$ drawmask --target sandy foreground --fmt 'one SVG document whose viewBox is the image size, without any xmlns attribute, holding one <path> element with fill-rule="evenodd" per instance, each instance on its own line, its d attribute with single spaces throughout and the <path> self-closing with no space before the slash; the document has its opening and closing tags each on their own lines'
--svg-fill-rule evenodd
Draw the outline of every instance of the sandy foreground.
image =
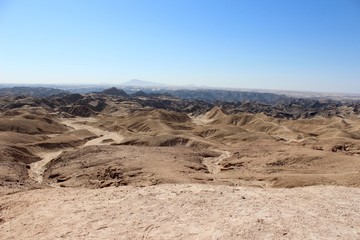
<svg viewBox="0 0 360 240">
<path fill-rule="evenodd" d="M 101 189 L 66 188 L 54 188 L 31 190 L 0 196 L 0 239 L 154 239 L 360 239 L 360 189 L 335 186 L 321 186 L 287 189 L 270 189 L 192 184 L 166 184 L 146 187 L 113 187 Z"/>
</svg>

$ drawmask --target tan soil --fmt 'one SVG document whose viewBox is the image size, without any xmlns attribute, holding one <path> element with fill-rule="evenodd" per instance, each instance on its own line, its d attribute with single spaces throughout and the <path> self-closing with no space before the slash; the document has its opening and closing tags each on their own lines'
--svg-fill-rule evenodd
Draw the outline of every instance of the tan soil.
<svg viewBox="0 0 360 240">
<path fill-rule="evenodd" d="M 100 189 L 64 188 L 42 189 L 22 192 L 0 197 L 0 225 L 1 239 L 108 239 L 344 239 L 348 240 L 360 238 L 360 189 L 334 186 L 321 186 L 291 189 L 266 189 L 239 187 L 198 185 L 165 184 L 141 188 L 125 187 Z"/>
</svg>

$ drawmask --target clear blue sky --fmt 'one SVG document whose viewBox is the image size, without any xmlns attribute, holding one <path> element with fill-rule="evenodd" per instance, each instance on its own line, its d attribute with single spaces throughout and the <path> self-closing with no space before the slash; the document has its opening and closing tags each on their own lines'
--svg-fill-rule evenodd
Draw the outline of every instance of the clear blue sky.
<svg viewBox="0 0 360 240">
<path fill-rule="evenodd" d="M 360 0 L 264 0 L 260 1 L 224 0 L 146 0 L 142 1 L 78 0 L 0 0 L 0 83 L 37 83 L 116 84 L 132 79 L 137 79 L 172 84 L 191 84 L 224 87 L 301 90 L 360 93 Z"/>
</svg>

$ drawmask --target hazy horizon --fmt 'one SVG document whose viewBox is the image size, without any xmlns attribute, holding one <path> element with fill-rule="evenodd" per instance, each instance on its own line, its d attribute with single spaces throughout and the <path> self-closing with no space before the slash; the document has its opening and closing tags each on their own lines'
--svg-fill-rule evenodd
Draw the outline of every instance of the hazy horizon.
<svg viewBox="0 0 360 240">
<path fill-rule="evenodd" d="M 248 89 L 258 89 L 339 93 L 360 93 L 360 2 L 355 0 L 337 1 L 303 1 L 299 2 L 279 1 L 103 1 L 15 1 L 3 0 L 0 4 L 0 84 L 37 84 L 118 85 L 131 79 L 136 79 L 173 85 L 192 85 L 223 88 Z"/>
</svg>

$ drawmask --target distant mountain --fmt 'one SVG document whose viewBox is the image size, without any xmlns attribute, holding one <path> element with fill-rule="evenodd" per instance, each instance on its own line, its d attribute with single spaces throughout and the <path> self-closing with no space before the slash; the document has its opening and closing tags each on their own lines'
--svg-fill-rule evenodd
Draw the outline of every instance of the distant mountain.
<svg viewBox="0 0 360 240">
<path fill-rule="evenodd" d="M 278 94 L 268 93 L 253 92 L 237 91 L 221 90 L 207 89 L 203 89 L 193 90 L 183 89 L 181 90 L 164 90 L 159 92 L 163 93 L 167 93 L 173 96 L 184 99 L 198 100 L 202 100 L 212 102 L 220 101 L 227 102 L 236 102 L 253 101 L 261 103 L 270 104 L 278 103 L 282 101 L 285 101 L 289 99 L 287 96 Z"/>
<path fill-rule="evenodd" d="M 103 86 L 91 87 L 83 86 L 85 87 L 79 86 L 75 86 L 73 87 L 64 87 L 63 89 L 72 93 L 76 93 L 83 94 L 95 92 L 100 92 L 107 88 L 109 86 Z"/>
<path fill-rule="evenodd" d="M 124 97 L 128 97 L 129 95 L 124 91 L 120 89 L 118 89 L 114 87 L 111 88 L 107 89 L 106 89 L 102 92 L 103 94 L 110 95 L 120 96 Z"/>
<path fill-rule="evenodd" d="M 54 88 L 38 87 L 13 87 L 11 88 L 0 88 L 0 96 L 23 96 L 42 97 L 48 97 L 54 95 L 65 94 L 69 92 L 62 90 Z"/>
<path fill-rule="evenodd" d="M 166 84 L 153 82 L 140 80 L 135 79 L 131 79 L 133 80 L 130 80 L 121 84 L 123 86 L 141 87 L 168 87 L 170 86 Z"/>
</svg>

